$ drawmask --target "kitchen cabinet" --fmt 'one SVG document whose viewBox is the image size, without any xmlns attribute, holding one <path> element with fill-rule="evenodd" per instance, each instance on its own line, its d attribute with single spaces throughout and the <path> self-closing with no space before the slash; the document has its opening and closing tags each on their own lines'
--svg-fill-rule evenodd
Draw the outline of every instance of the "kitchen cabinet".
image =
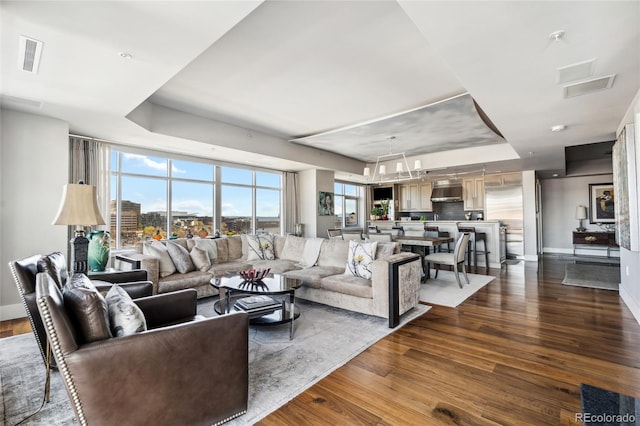
<svg viewBox="0 0 640 426">
<path fill-rule="evenodd" d="M 463 194 L 464 210 L 484 210 L 484 178 L 480 177 L 481 178 L 473 178 L 463 179 Z"/>
<path fill-rule="evenodd" d="M 427 182 L 423 183 L 411 183 L 400 185 L 399 187 L 400 211 L 431 211 L 432 207 L 431 200 L 430 201 L 432 187 L 431 182 Z"/>
</svg>

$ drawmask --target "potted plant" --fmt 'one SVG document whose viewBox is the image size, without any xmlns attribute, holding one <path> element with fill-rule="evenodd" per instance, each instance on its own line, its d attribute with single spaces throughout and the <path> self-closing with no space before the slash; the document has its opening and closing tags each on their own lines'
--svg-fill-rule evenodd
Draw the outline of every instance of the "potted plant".
<svg viewBox="0 0 640 426">
<path fill-rule="evenodd" d="M 372 220 L 373 221 L 378 219 L 381 214 L 381 209 L 375 206 L 371 208 L 370 215 L 370 220 Z"/>
<path fill-rule="evenodd" d="M 389 204 L 389 200 L 384 200 L 380 201 L 381 205 L 382 213 L 382 220 L 388 220 Z"/>
<path fill-rule="evenodd" d="M 198 233 L 198 235 L 200 238 L 204 238 L 208 236 L 208 232 L 203 226 Z"/>
</svg>

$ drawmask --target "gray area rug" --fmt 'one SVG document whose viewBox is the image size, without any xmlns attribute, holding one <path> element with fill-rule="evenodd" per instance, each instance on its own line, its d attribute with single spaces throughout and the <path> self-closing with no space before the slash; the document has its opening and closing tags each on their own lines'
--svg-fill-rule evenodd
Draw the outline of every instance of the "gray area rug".
<svg viewBox="0 0 640 426">
<path fill-rule="evenodd" d="M 292 399 L 297 395 L 356 356 L 374 343 L 397 329 L 389 329 L 387 320 L 299 300 L 301 315 L 296 321 L 294 340 L 290 341 L 288 325 L 272 326 L 251 326 L 249 334 L 249 404 L 247 414 L 231 421 L 227 425 L 248 425 L 253 424 Z M 5 425 L 14 425 L 39 409 L 43 399 L 45 372 L 33 333 L 0 339 L 0 417 Z M 27 425 L 78 425 L 58 371 L 52 374 L 51 401 L 37 414 L 21 424 Z M 431 307 L 420 305 L 402 316 L 400 327 L 428 311 Z M 198 312 L 208 317 L 213 316 L 213 297 L 199 301 Z"/>
<path fill-rule="evenodd" d="M 567 285 L 594 288 L 619 291 L 620 278 L 620 267 L 597 264 L 581 264 L 567 263 L 565 269 L 565 276 L 561 284 Z"/>
<path fill-rule="evenodd" d="M 582 383 L 580 386 L 582 411 L 582 418 L 583 424 L 614 426 L 620 425 L 631 426 L 640 424 L 640 401 L 630 396 L 607 390 L 594 386 Z"/>
</svg>

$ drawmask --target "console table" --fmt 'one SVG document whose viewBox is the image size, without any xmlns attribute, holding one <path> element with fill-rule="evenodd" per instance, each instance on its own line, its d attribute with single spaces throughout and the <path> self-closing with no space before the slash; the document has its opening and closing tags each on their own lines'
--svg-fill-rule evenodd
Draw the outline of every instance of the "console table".
<svg viewBox="0 0 640 426">
<path fill-rule="evenodd" d="M 607 250 L 607 257 L 610 257 L 610 252 L 611 248 L 615 248 L 619 246 L 615 240 L 615 232 L 591 232 L 587 231 L 583 232 L 577 231 L 573 231 L 573 254 L 576 255 L 576 246 L 580 245 L 584 248 L 597 248 L 606 246 Z M 592 247 L 585 247 L 590 246 Z"/>
</svg>

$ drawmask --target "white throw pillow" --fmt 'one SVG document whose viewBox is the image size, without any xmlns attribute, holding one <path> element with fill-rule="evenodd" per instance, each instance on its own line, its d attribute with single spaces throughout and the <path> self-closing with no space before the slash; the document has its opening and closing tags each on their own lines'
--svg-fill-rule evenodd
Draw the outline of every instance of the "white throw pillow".
<svg viewBox="0 0 640 426">
<path fill-rule="evenodd" d="M 196 269 L 202 271 L 207 271 L 211 266 L 211 262 L 207 251 L 194 245 L 190 253 L 190 257 Z"/>
<path fill-rule="evenodd" d="M 126 291 L 117 285 L 113 285 L 105 297 L 108 307 L 110 326 L 113 335 L 119 337 L 134 334 L 143 331 L 147 329 L 145 317 L 142 311 L 133 301 Z"/>
<path fill-rule="evenodd" d="M 193 271 L 196 269 L 191 259 L 189 251 L 180 245 L 172 242 L 167 242 L 167 249 L 170 256 L 175 266 L 176 270 L 180 273 L 185 273 Z"/>
<path fill-rule="evenodd" d="M 372 266 L 377 250 L 377 242 L 362 242 L 353 240 L 349 240 L 349 246 L 348 255 L 345 272 L 345 275 L 351 275 L 367 279 L 372 279 Z"/>
<path fill-rule="evenodd" d="M 376 254 L 375 259 L 383 259 L 390 256 L 394 254 L 395 249 L 398 243 L 394 242 L 378 242 L 377 250 Z"/>
<path fill-rule="evenodd" d="M 143 246 L 143 254 L 150 255 L 159 258 L 159 273 L 160 277 L 165 277 L 170 275 L 176 272 L 176 268 L 170 256 L 166 247 L 160 242 L 155 241 L 151 243 L 145 243 Z"/>
<path fill-rule="evenodd" d="M 274 235 L 270 234 L 266 234 L 264 235 L 247 235 L 248 251 L 247 260 L 275 260 L 274 245 Z"/>
<path fill-rule="evenodd" d="M 199 239 L 195 241 L 195 246 L 206 251 L 210 260 L 211 264 L 213 264 L 217 262 L 218 255 L 217 244 L 215 239 Z"/>
</svg>

